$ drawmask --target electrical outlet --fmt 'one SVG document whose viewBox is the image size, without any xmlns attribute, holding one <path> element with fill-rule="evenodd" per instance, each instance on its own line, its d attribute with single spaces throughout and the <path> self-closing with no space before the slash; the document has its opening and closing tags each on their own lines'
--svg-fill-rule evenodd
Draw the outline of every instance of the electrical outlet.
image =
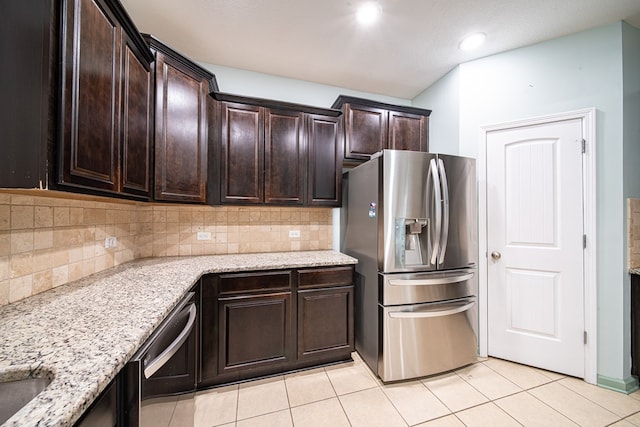
<svg viewBox="0 0 640 427">
<path fill-rule="evenodd" d="M 115 237 L 106 237 L 105 240 L 104 247 L 108 249 L 109 248 L 115 248 L 117 245 L 117 238 Z"/>
<path fill-rule="evenodd" d="M 290 230 L 289 233 L 289 238 L 300 238 L 300 231 L 298 230 Z"/>
<path fill-rule="evenodd" d="M 196 237 L 197 240 L 211 240 L 212 238 L 212 233 L 207 231 L 200 231 L 202 232 L 197 232 Z"/>
</svg>

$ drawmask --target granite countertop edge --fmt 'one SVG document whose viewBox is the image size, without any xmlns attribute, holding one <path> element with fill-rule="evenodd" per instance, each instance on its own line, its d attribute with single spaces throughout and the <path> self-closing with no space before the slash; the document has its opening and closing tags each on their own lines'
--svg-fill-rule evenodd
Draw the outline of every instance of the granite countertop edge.
<svg viewBox="0 0 640 427">
<path fill-rule="evenodd" d="M 636 275 L 640 275 L 640 267 L 636 267 L 638 268 L 629 268 L 629 274 Z"/>
<path fill-rule="evenodd" d="M 183 296 L 204 274 L 260 270 L 271 270 L 357 264 L 356 259 L 335 250 L 155 258 L 141 259 L 123 264 L 0 308 L 0 381 L 31 377 L 47 377 L 52 380 L 48 387 L 2 426 L 71 426 L 100 394 Z"/>
</svg>

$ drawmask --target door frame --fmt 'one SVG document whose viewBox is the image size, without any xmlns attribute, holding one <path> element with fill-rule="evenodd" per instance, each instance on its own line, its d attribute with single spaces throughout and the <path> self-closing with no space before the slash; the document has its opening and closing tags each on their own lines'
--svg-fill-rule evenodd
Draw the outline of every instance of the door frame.
<svg viewBox="0 0 640 427">
<path fill-rule="evenodd" d="M 486 157 L 488 132 L 575 119 L 581 119 L 583 135 L 586 142 L 586 148 L 582 159 L 583 211 L 584 232 L 586 236 L 586 247 L 583 252 L 584 267 L 584 323 L 587 340 L 585 345 L 584 376 L 585 381 L 592 384 L 597 384 L 597 217 L 596 194 L 596 108 L 589 108 L 525 119 L 480 126 L 478 158 L 478 174 L 479 270 L 479 355 L 484 358 L 488 356 L 488 289 L 487 202 Z"/>
</svg>

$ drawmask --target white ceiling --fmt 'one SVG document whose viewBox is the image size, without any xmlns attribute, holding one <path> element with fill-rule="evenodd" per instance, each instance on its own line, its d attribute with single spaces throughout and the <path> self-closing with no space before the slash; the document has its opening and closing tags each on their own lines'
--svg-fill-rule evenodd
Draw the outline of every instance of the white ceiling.
<svg viewBox="0 0 640 427">
<path fill-rule="evenodd" d="M 640 28 L 640 0 L 377 0 L 383 10 L 381 20 L 367 29 L 355 25 L 355 9 L 360 0 L 121 0 L 140 30 L 151 34 L 195 61 L 221 65 L 406 99 L 413 98 L 457 65 L 470 60 L 566 35 L 621 20 Z M 478 51 L 462 52 L 457 47 L 462 37 L 473 32 L 486 32 L 488 41 Z M 220 88 L 224 92 L 224 82 L 219 82 Z"/>
</svg>

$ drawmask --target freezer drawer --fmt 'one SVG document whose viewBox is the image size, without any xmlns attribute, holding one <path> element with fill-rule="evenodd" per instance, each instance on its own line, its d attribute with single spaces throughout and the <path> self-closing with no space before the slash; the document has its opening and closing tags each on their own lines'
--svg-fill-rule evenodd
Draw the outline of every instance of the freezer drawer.
<svg viewBox="0 0 640 427">
<path fill-rule="evenodd" d="M 414 273 L 379 274 L 380 287 L 381 291 L 379 303 L 386 306 L 391 305 L 426 303 L 463 298 L 477 295 L 478 287 L 477 269 L 461 269 L 444 272 Z"/>
<path fill-rule="evenodd" d="M 475 362 L 477 358 L 477 310 L 475 298 L 466 298 L 450 302 L 387 307 L 379 306 L 380 323 L 382 327 L 382 352 L 378 361 L 378 374 L 384 382 L 421 377 L 451 370 Z"/>
</svg>

